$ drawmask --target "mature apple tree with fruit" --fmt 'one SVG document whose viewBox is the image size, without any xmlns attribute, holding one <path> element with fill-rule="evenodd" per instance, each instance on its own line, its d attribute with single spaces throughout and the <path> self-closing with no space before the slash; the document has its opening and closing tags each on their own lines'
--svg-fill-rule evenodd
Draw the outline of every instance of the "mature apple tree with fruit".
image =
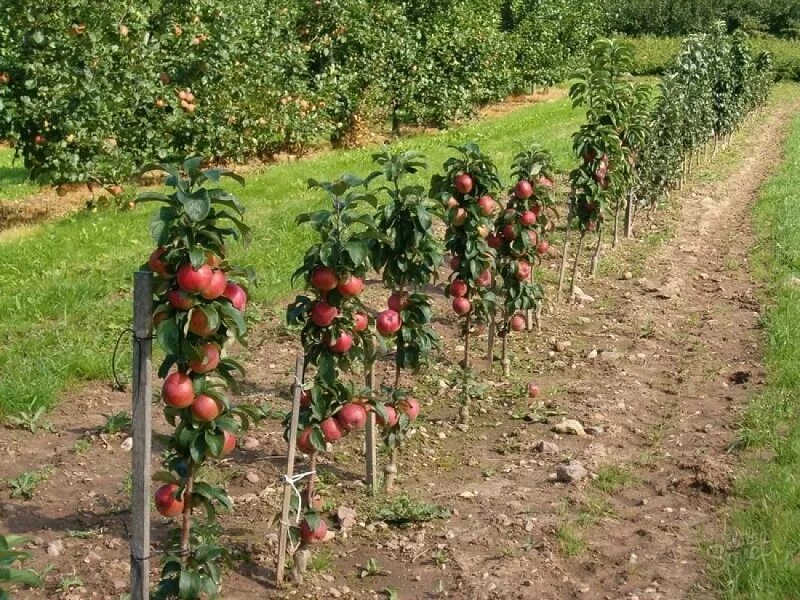
<svg viewBox="0 0 800 600">
<path fill-rule="evenodd" d="M 368 395 L 342 379 L 355 365 L 374 353 L 373 340 L 366 309 L 360 300 L 365 274 L 371 269 L 370 244 L 377 232 L 373 217 L 360 209 L 362 204 L 376 205 L 376 198 L 367 192 L 363 180 L 350 174 L 336 181 L 328 182 L 309 181 L 309 188 L 322 190 L 328 194 L 329 206 L 316 212 L 298 215 L 297 223 L 311 225 L 319 240 L 306 251 L 303 263 L 293 275 L 293 279 L 302 278 L 309 293 L 298 296 L 288 308 L 287 319 L 289 325 L 302 325 L 301 339 L 304 350 L 306 369 L 313 368 L 313 376 L 303 386 L 296 448 L 310 457 L 310 474 L 303 497 L 300 526 L 289 529 L 292 539 L 306 545 L 325 538 L 328 526 L 319 513 L 322 501 L 314 494 L 315 472 L 318 453 L 325 452 L 328 444 L 333 444 L 349 433 L 365 426 L 368 411 L 374 408 Z"/>
<path fill-rule="evenodd" d="M 447 159 L 443 166 L 444 174 L 436 174 L 431 178 L 430 197 L 440 200 L 446 211 L 446 222 L 445 247 L 451 256 L 452 277 L 446 291 L 448 298 L 452 298 L 452 308 L 457 315 L 464 318 L 462 329 L 465 345 L 462 367 L 465 375 L 464 384 L 466 389 L 471 367 L 470 340 L 472 327 L 488 324 L 495 310 L 496 296 L 494 288 L 496 251 L 489 245 L 488 236 L 493 233 L 494 218 L 499 206 L 493 195 L 500 187 L 496 165 L 473 142 L 456 148 L 458 155 Z M 466 424 L 469 420 L 469 392 L 461 395 L 462 404 L 460 414 L 462 422 Z"/>
<path fill-rule="evenodd" d="M 164 468 L 154 477 L 162 483 L 153 496 L 157 511 L 167 517 L 181 517 L 181 524 L 176 535 L 180 547 L 167 553 L 162 562 L 161 580 L 153 596 L 159 598 L 217 598 L 220 590 L 220 564 L 226 555 L 226 549 L 193 534 L 194 509 L 203 507 L 211 520 L 219 508 L 231 509 L 231 503 L 225 489 L 203 480 L 198 470 L 206 461 L 226 457 L 234 450 L 239 432 L 261 417 L 261 411 L 251 406 L 233 405 L 225 390 L 235 386 L 234 374 L 243 372 L 241 365 L 227 354 L 227 348 L 246 333 L 245 310 L 248 296 L 243 282 L 253 276 L 228 260 L 228 240 L 249 241 L 249 230 L 243 221 L 244 208 L 234 195 L 217 186 L 225 176 L 243 184 L 241 177 L 225 169 L 201 169 L 201 158 L 188 158 L 180 167 L 166 164 L 147 165 L 142 172 L 157 170 L 167 172 L 166 185 L 174 190 L 168 194 L 150 191 L 138 195 L 137 202 L 155 201 L 163 203 L 150 221 L 150 231 L 157 247 L 147 262 L 156 279 L 153 320 L 159 345 L 166 355 L 157 373 L 164 381 L 161 392 L 165 418 L 176 430 L 165 439 Z"/>
<path fill-rule="evenodd" d="M 383 388 L 385 392 L 383 414 L 378 416 L 378 422 L 383 428 L 385 446 L 391 451 L 391 459 L 385 470 L 385 487 L 388 492 L 392 490 L 397 470 L 397 453 L 411 424 L 419 415 L 419 402 L 400 387 L 402 369 L 417 370 L 439 343 L 438 336 L 432 326 L 432 301 L 424 288 L 434 282 L 443 259 L 443 249 L 433 232 L 434 219 L 441 216 L 441 208 L 436 202 L 428 198 L 424 186 L 406 183 L 407 177 L 427 167 L 424 156 L 417 152 L 394 153 L 386 151 L 373 156 L 380 168 L 367 177 L 369 181 L 383 179 L 382 185 L 374 191 L 388 197 L 388 201 L 379 206 L 375 219 L 381 235 L 372 241 L 372 266 L 382 274 L 383 283 L 391 292 L 388 301 L 389 308 L 377 316 L 376 327 L 382 338 L 393 339 L 395 346 L 395 371 L 394 384 Z"/>
<path fill-rule="evenodd" d="M 552 222 L 548 213 L 554 213 L 552 159 L 549 153 L 537 145 L 516 155 L 512 172 L 515 182 L 509 193 L 505 209 L 499 215 L 495 224 L 495 233 L 489 234 L 489 245 L 497 251 L 496 269 L 502 283 L 498 288 L 498 293 L 502 298 L 499 323 L 495 324 L 502 341 L 502 355 L 501 362 L 505 376 L 510 374 L 510 363 L 507 353 L 509 334 L 513 331 L 521 331 L 526 327 L 527 321 L 525 313 L 539 308 L 543 295 L 543 287 L 535 281 L 533 270 L 541 261 L 541 257 L 549 251 L 549 243 L 546 238 Z"/>
</svg>

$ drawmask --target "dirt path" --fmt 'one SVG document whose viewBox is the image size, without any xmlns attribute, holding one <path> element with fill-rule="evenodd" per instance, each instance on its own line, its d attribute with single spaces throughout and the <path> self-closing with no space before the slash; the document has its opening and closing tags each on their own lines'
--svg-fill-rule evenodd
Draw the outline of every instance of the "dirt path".
<svg viewBox="0 0 800 600">
<path fill-rule="evenodd" d="M 363 491 L 359 438 L 351 436 L 320 464 L 321 490 L 331 510 L 343 505 L 357 509 L 357 524 L 318 549 L 309 582 L 286 593 L 305 598 L 385 598 L 393 588 L 403 600 L 432 597 L 556 599 L 577 598 L 663 600 L 712 597 L 698 546 L 720 534 L 719 512 L 730 486 L 737 412 L 758 388 L 763 376 L 756 295 L 746 262 L 751 244 L 750 207 L 758 186 L 778 163 L 788 120 L 800 104 L 777 103 L 769 114 L 760 117 L 737 146 L 748 151 L 732 172 L 715 181 L 693 184 L 650 225 L 641 219 L 639 237 L 605 253 L 601 277 L 579 282 L 595 302 L 554 308 L 538 334 L 513 338 L 514 374 L 508 383 L 497 375 L 481 377 L 487 391 L 476 403 L 475 422 L 466 433 L 455 425 L 456 403 L 448 381 L 458 359 L 453 320 L 441 296 L 436 302 L 445 349 L 427 374 L 406 381 L 422 401 L 425 418 L 402 455 L 399 486 L 417 500 L 409 503 L 376 501 Z M 129 454 L 123 447 L 124 435 L 98 436 L 104 414 L 126 409 L 129 397 L 95 382 L 67 396 L 52 415 L 55 433 L 6 431 L 0 444 L 0 478 L 51 465 L 54 473 L 34 491 L 32 500 L 0 499 L 0 530 L 33 535 L 34 566 L 54 565 L 45 589 L 21 594 L 27 598 L 118 598 L 127 586 L 125 527 Z M 230 462 L 207 472 L 205 477 L 226 483 L 236 503 L 236 512 L 224 518 L 226 542 L 238 556 L 225 580 L 225 600 L 287 597 L 271 588 L 276 534 L 268 521 L 280 503 L 279 473 L 285 448 L 277 420 L 252 433 Z M 251 338 L 246 399 L 284 412 L 297 341 L 282 334 L 280 315 L 266 316 Z M 387 514 L 417 518 L 431 503 L 449 508 L 453 516 L 400 528 L 386 526 Z M 565 483 L 554 480 L 559 465 L 571 459 L 589 471 L 580 482 Z M 555 434 L 551 428 L 565 418 L 580 420 L 590 435 Z M 359 578 L 361 569 L 371 557 L 390 573 Z M 525 399 L 524 384 L 535 377 L 544 391 L 536 402 Z M 380 306 L 385 294 L 373 284 L 366 294 L 369 305 Z M 162 543 L 168 522 L 155 519 L 155 540 Z M 557 445 L 551 453 L 539 451 L 540 441 Z M 549 266 L 551 279 L 559 259 L 553 256 Z M 80 580 L 71 588 L 63 582 L 71 576 Z"/>
</svg>

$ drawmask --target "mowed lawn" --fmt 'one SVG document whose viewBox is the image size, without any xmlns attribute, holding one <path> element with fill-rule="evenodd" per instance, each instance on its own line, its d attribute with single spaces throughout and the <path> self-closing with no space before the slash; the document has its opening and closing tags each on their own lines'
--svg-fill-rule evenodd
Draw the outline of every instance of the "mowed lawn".
<svg viewBox="0 0 800 600">
<path fill-rule="evenodd" d="M 67 219 L 0 234 L 0 364 L 0 416 L 18 411 L 33 403 L 51 406 L 66 388 L 86 380 L 111 378 L 111 353 L 118 333 L 131 322 L 131 274 L 148 258 L 153 246 L 146 229 L 153 205 L 147 204 L 132 212 L 79 213 Z M 290 277 L 312 240 L 309 229 L 294 225 L 295 215 L 320 206 L 325 197 L 306 189 L 307 178 L 333 179 L 347 172 L 365 175 L 372 171 L 371 154 L 376 148 L 329 152 L 310 158 L 270 166 L 247 176 L 247 187 L 236 192 L 247 207 L 247 219 L 253 230 L 253 241 L 249 249 L 234 248 L 234 259 L 254 266 L 261 280 L 253 292 L 253 310 L 261 313 L 275 306 L 275 301 L 290 291 Z M 404 138 L 395 144 L 398 149 L 416 148 L 427 154 L 431 165 L 426 180 L 453 151 L 448 146 L 474 139 L 495 158 L 504 179 L 509 180 L 510 162 L 519 149 L 536 142 L 553 151 L 558 169 L 567 171 L 572 167 L 571 136 L 583 118 L 582 111 L 573 110 L 567 98 L 518 108 L 505 114 L 477 120 L 446 131 Z M 20 180 L 20 172 L 9 168 L 11 150 L 0 148 L 0 202 L 36 189 Z M 121 368 L 129 367 L 124 357 Z"/>
</svg>

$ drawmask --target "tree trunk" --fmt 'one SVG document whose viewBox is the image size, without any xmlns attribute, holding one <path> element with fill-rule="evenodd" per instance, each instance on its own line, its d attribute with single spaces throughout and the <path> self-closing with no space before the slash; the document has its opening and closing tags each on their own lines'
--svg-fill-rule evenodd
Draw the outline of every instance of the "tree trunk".
<svg viewBox="0 0 800 600">
<path fill-rule="evenodd" d="M 562 257 L 560 269 L 559 280 L 556 300 L 560 302 L 562 297 L 563 288 L 568 257 L 569 241 L 572 220 L 569 216 L 566 225 L 564 241 Z"/>
<path fill-rule="evenodd" d="M 192 496 L 196 464 L 191 459 L 189 462 L 186 484 L 183 497 L 184 505 L 182 513 L 182 525 L 180 543 L 181 560 L 184 566 L 186 565 L 190 554 L 191 532 Z"/>
<path fill-rule="evenodd" d="M 603 230 L 602 226 L 598 226 L 597 241 L 591 262 L 590 274 L 593 278 L 596 274 L 601 252 L 602 240 L 602 234 Z"/>
<path fill-rule="evenodd" d="M 576 251 L 573 267 L 570 287 L 570 291 L 569 296 L 571 300 L 574 295 L 574 291 L 576 282 L 577 273 L 580 256 L 582 249 L 584 241 L 585 235 L 585 231 L 581 231 L 581 233 Z"/>
</svg>

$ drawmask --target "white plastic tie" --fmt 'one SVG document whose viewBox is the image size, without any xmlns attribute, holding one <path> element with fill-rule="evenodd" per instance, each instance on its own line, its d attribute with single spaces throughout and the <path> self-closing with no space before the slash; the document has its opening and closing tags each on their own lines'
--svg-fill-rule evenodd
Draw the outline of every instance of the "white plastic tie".
<svg viewBox="0 0 800 600">
<path fill-rule="evenodd" d="M 298 499 L 298 507 L 296 513 L 296 523 L 300 523 L 300 516 L 302 512 L 302 496 L 296 485 L 300 481 L 309 476 L 315 474 L 315 470 L 310 471 L 290 476 L 285 474 L 283 476 L 284 482 L 290 485 Z"/>
</svg>

